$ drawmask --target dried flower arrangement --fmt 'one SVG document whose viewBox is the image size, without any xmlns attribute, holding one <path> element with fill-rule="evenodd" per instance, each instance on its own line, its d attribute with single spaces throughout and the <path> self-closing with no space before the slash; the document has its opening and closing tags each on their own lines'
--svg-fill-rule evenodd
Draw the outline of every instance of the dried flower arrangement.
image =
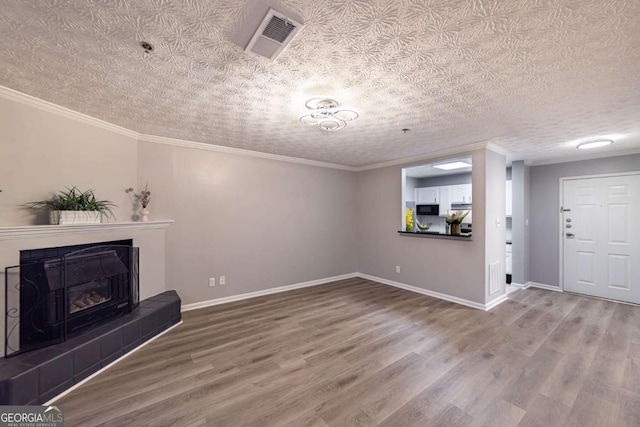
<svg viewBox="0 0 640 427">
<path fill-rule="evenodd" d="M 149 190 L 149 186 L 147 183 L 140 193 L 136 193 L 134 189 L 130 188 L 126 189 L 126 193 L 128 194 L 132 193 L 135 198 L 141 205 L 143 209 L 147 209 L 146 208 L 149 204 L 151 197 L 151 193 Z"/>
</svg>

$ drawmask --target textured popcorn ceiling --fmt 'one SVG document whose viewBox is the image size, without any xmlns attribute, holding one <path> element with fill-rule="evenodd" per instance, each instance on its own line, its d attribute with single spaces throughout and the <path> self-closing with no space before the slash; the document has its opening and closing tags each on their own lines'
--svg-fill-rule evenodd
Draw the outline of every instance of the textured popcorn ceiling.
<svg viewBox="0 0 640 427">
<path fill-rule="evenodd" d="M 514 160 L 574 156 L 576 141 L 600 135 L 616 135 L 616 143 L 602 152 L 640 148 L 640 0 L 376 0 L 292 0 L 288 1 L 194 0 L 81 0 L 65 1 L 3 0 L 0 9 L 0 84 L 144 134 L 169 137 L 354 166 L 367 165 L 487 140 L 505 148 Z M 243 49 L 269 6 L 304 22 L 305 27 L 275 62 L 244 53 Z M 319 95 L 330 95 L 360 112 L 361 118 L 339 132 L 329 133 L 298 123 L 306 99 Z M 155 52 L 146 55 L 137 43 L 142 39 L 153 43 Z"/>
</svg>

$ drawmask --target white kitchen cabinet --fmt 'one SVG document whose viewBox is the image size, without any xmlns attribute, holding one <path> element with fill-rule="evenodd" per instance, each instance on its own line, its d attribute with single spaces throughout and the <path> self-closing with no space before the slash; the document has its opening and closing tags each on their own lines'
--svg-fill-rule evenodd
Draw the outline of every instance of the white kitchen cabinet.
<svg viewBox="0 0 640 427">
<path fill-rule="evenodd" d="M 505 270 L 506 274 L 512 274 L 512 245 L 508 244 L 506 246 L 506 250 L 505 257 L 506 255 L 505 264 Z"/>
<path fill-rule="evenodd" d="M 512 216 L 512 199 L 513 201 L 512 194 L 512 181 L 510 181 L 512 180 L 506 181 L 506 207 L 505 205 L 506 211 L 506 216 Z"/>
<path fill-rule="evenodd" d="M 458 203 L 467 204 L 472 203 L 472 184 L 461 184 L 459 185 L 455 185 L 451 186 L 451 203 Z"/>
<path fill-rule="evenodd" d="M 439 204 L 439 187 L 423 187 L 421 188 L 416 188 L 416 195 L 415 200 L 416 204 Z"/>
<path fill-rule="evenodd" d="M 443 187 L 438 187 L 439 191 L 439 217 L 446 217 L 451 208 L 451 186 L 441 186 Z"/>
</svg>

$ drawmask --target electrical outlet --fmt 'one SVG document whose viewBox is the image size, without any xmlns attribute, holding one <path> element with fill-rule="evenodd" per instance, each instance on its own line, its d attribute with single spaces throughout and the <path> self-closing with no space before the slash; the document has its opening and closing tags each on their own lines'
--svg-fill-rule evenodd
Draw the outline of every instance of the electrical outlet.
<svg viewBox="0 0 640 427">
<path fill-rule="evenodd" d="M 400 267 L 401 266 L 396 266 L 396 273 L 400 273 L 401 272 Z"/>
<path fill-rule="evenodd" d="M 224 276 L 220 276 L 219 283 L 221 286 L 226 284 L 226 277 Z"/>
<path fill-rule="evenodd" d="M 209 278 L 209 287 L 215 287 L 215 278 L 213 277 L 211 278 Z"/>
</svg>

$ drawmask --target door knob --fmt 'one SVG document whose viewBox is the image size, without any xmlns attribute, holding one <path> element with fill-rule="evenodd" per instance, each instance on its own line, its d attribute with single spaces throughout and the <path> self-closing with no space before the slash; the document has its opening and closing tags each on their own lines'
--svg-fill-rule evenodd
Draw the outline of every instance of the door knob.
<svg viewBox="0 0 640 427">
<path fill-rule="evenodd" d="M 565 234 L 567 238 L 573 238 L 576 236 L 572 233 L 567 233 Z"/>
</svg>

